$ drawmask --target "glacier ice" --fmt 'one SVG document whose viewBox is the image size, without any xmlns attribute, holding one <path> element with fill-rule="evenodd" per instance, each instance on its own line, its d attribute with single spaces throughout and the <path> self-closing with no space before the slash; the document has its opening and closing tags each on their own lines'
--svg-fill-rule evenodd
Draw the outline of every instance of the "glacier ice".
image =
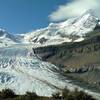
<svg viewBox="0 0 100 100">
<path fill-rule="evenodd" d="M 59 69 L 55 66 L 49 63 L 45 62 L 42 61 L 38 59 L 34 56 L 29 56 L 29 50 L 27 48 L 20 46 L 23 48 L 21 48 L 17 46 L 14 47 L 0 48 L 0 90 L 2 90 L 4 88 L 8 88 L 12 89 L 18 94 L 23 94 L 28 91 L 32 91 L 37 93 L 39 95 L 49 96 L 54 92 L 58 91 L 65 86 L 65 82 L 61 81 L 64 79 L 60 77 L 59 76 Z"/>
<path fill-rule="evenodd" d="M 66 76 L 65 78 L 61 73 L 62 70 L 54 65 L 50 63 L 46 62 L 43 61 L 37 58 L 34 54 L 34 51 L 32 55 L 29 53 L 32 53 L 31 48 L 31 46 L 22 44 L 20 45 L 15 45 L 8 47 L 1 47 L 0 50 L 0 90 L 7 88 L 8 88 L 12 89 L 15 93 L 20 94 L 25 94 L 27 91 L 34 92 L 41 96 L 52 96 L 52 94 L 57 92 L 59 91 L 60 93 L 62 89 L 66 87 L 72 90 L 77 87 L 77 88 L 82 89 L 82 88 L 78 86 L 71 83 L 71 80 L 68 80 Z M 97 93 L 92 92 L 88 90 L 84 90 L 87 92 L 93 95 L 98 98 L 100 97 L 100 95 Z"/>
</svg>

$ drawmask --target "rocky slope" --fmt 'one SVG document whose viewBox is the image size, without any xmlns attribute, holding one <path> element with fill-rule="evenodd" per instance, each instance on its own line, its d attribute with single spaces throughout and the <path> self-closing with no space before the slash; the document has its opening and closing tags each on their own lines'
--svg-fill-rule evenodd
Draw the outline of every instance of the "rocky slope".
<svg viewBox="0 0 100 100">
<path fill-rule="evenodd" d="M 99 91 L 100 93 L 100 80 L 99 76 L 100 70 L 100 31 L 98 27 L 95 31 L 88 34 L 85 40 L 77 43 L 75 42 L 68 43 L 64 43 L 59 45 L 53 46 L 55 45 L 43 47 L 33 48 L 34 53 L 38 56 L 39 56 L 39 58 L 43 60 L 51 63 L 54 64 L 63 70 L 66 74 L 64 74 L 68 77 L 70 77 L 75 81 L 76 81 L 80 83 L 82 82 L 88 86 L 92 86 L 94 89 Z"/>
<path fill-rule="evenodd" d="M 77 43 L 73 42 L 69 43 L 64 43 L 59 45 L 53 46 L 55 45 L 43 47 L 33 48 L 34 53 L 38 55 L 41 59 L 52 62 L 53 63 L 54 61 L 55 65 L 57 62 L 57 64 L 61 64 L 65 66 L 70 68 L 70 66 L 72 67 L 76 67 L 74 66 L 78 67 L 84 65 L 93 63 L 96 64 L 94 63 L 99 63 L 99 59 L 100 45 L 100 33 L 98 33 L 94 35 L 81 42 Z"/>
</svg>

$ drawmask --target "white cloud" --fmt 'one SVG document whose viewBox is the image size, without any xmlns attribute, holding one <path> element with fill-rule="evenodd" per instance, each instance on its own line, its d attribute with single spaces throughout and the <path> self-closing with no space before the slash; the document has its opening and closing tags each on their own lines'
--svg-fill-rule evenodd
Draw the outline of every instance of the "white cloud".
<svg viewBox="0 0 100 100">
<path fill-rule="evenodd" d="M 100 0 L 74 0 L 70 2 L 65 4 L 66 5 L 60 5 L 56 11 L 52 12 L 49 16 L 50 20 L 54 21 L 58 21 L 66 19 L 70 17 L 78 16 L 82 14 L 86 11 L 90 9 L 93 9 L 94 10 L 96 15 L 100 18 Z"/>
</svg>

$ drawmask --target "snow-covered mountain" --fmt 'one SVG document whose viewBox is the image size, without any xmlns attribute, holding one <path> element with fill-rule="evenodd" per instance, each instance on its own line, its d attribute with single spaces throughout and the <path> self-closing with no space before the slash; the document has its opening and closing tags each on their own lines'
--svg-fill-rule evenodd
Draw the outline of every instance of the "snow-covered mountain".
<svg viewBox="0 0 100 100">
<path fill-rule="evenodd" d="M 30 32 L 26 34 L 25 33 L 24 40 L 27 42 L 31 42 L 43 45 L 51 45 L 58 44 L 64 42 L 78 42 L 84 40 L 83 36 L 86 36 L 84 35 L 92 31 L 93 31 L 98 24 L 99 22 L 98 18 L 96 18 L 91 12 L 87 12 L 85 13 L 81 16 L 76 18 L 72 18 L 67 20 L 63 22 L 55 23 L 50 23 L 48 27 L 36 30 L 37 31 Z"/>
<path fill-rule="evenodd" d="M 100 25 L 99 22 L 100 23 L 98 18 L 94 16 L 91 12 L 87 11 L 89 12 L 84 13 L 83 15 L 76 18 L 72 18 L 67 20 L 63 22 L 55 23 L 50 23 L 48 26 L 48 27 L 36 30 L 33 31 L 25 34 L 21 34 L 15 35 L 9 33 L 4 30 L 1 29 L 0 32 L 0 46 L 7 46 L 18 43 L 28 43 L 37 44 L 35 45 L 39 46 L 54 45 L 63 43 L 64 42 L 79 42 L 83 40 L 84 40 L 84 36 L 88 33 L 92 31 L 94 31 L 95 28 L 99 25 Z"/>
<path fill-rule="evenodd" d="M 4 46 L 2 47 L 6 46 L 10 46 L 16 44 L 21 43 L 22 37 L 23 39 L 22 35 L 14 35 L 10 33 L 9 33 L 5 30 L 4 29 L 0 29 L 0 47 Z"/>
<path fill-rule="evenodd" d="M 0 47 L 14 44 L 16 42 L 13 41 L 14 37 L 14 36 L 9 34 L 9 33 L 2 29 L 0 29 Z"/>
</svg>

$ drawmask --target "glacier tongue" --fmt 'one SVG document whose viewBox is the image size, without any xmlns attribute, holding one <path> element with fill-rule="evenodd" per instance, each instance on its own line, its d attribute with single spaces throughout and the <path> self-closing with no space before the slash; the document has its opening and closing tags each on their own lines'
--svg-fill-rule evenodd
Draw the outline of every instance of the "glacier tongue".
<svg viewBox="0 0 100 100">
<path fill-rule="evenodd" d="M 31 46 L 27 45 L 14 45 L 10 47 L 5 47 L 0 48 L 0 90 L 7 88 L 8 88 L 12 89 L 15 93 L 20 94 L 24 94 L 28 91 L 30 92 L 34 92 L 41 96 L 52 96 L 52 94 L 57 92 L 59 91 L 60 93 L 62 89 L 66 87 L 72 90 L 76 88 L 83 90 L 86 92 L 87 92 L 97 98 L 100 98 L 100 94 L 94 92 L 88 91 L 90 90 L 85 90 L 82 88 L 76 85 L 75 85 L 69 80 L 61 74 L 61 69 L 52 64 L 43 61 L 39 59 L 33 54 L 32 54 L 31 50 Z"/>
<path fill-rule="evenodd" d="M 27 56 L 29 52 L 28 51 L 26 48 L 14 47 L 13 48 L 9 47 L 11 48 L 1 48 L 0 51 L 1 51 L 0 54 L 0 90 L 5 89 L 3 88 L 8 88 L 12 89 L 18 94 L 23 94 L 28 91 L 32 91 L 37 93 L 39 95 L 47 96 L 51 96 L 53 92 L 54 92 L 58 91 L 66 86 L 66 82 L 68 82 L 64 80 L 59 73 L 59 69 L 55 66 L 49 63 L 44 62 L 38 59 L 34 56 Z M 24 53 L 24 54 L 22 53 L 23 51 Z"/>
</svg>

